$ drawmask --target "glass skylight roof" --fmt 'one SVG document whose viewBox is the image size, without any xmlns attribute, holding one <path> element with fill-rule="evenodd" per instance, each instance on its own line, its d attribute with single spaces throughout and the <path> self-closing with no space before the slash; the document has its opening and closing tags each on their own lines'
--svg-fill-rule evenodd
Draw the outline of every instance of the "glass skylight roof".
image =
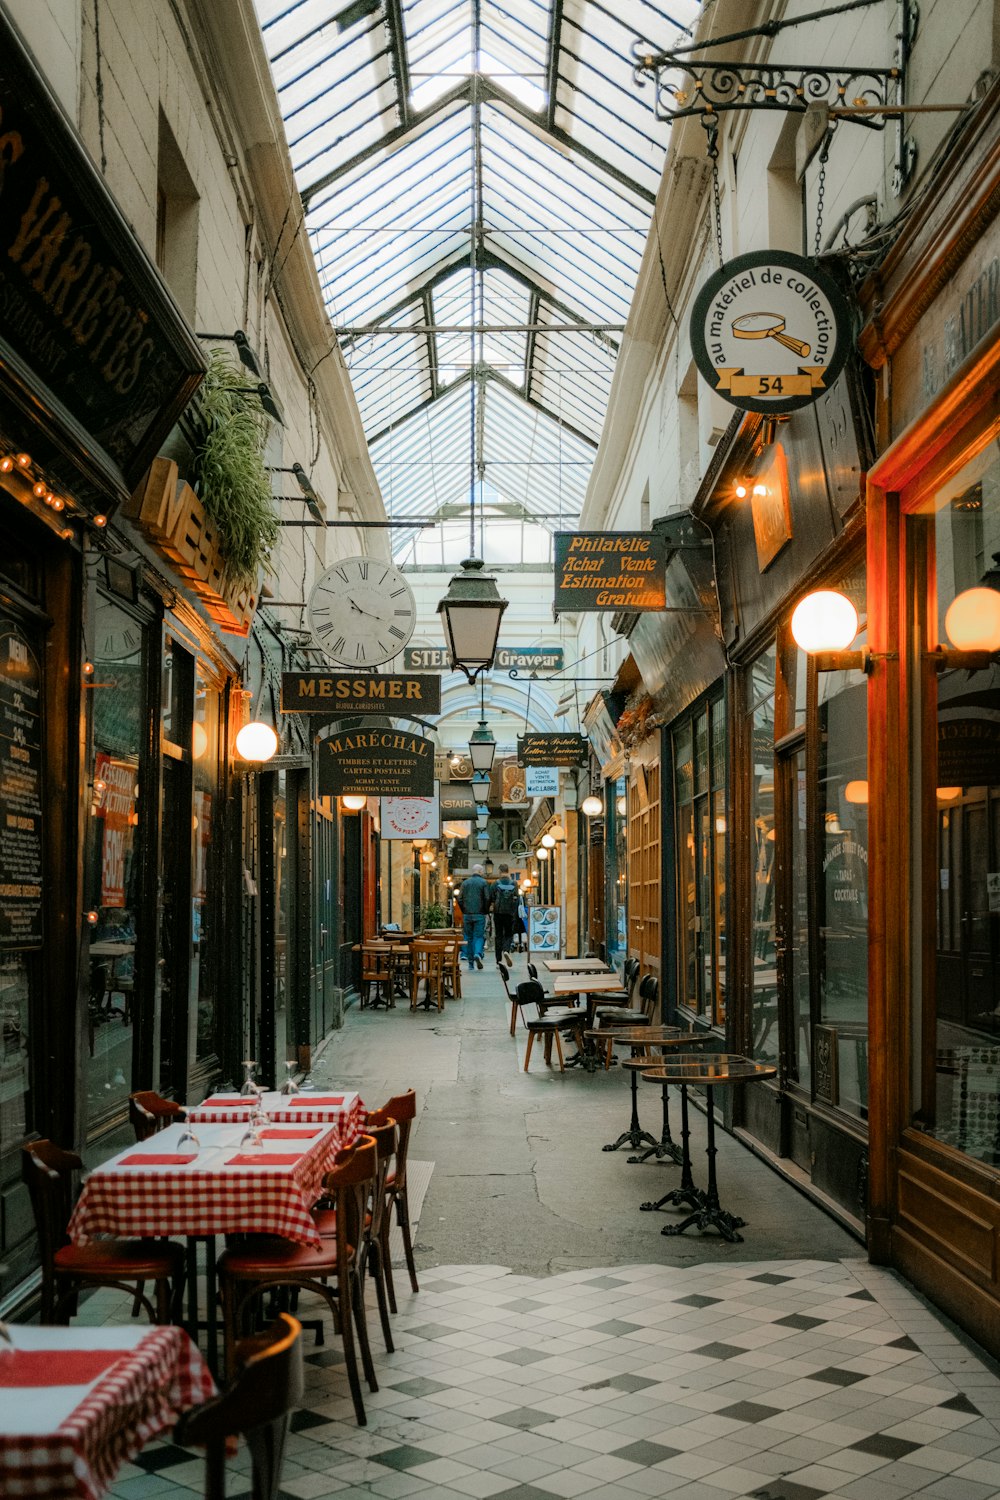
<svg viewBox="0 0 1000 1500">
<path fill-rule="evenodd" d="M 473 469 L 478 498 L 495 516 L 533 516 L 550 529 L 573 523 L 579 512 L 604 419 L 618 345 L 636 280 L 667 141 L 652 112 L 652 91 L 635 89 L 630 49 L 638 37 L 656 51 L 686 40 L 699 10 L 695 0 L 349 0 L 256 0 L 327 306 L 348 362 L 388 512 L 398 519 L 467 510 Z"/>
</svg>

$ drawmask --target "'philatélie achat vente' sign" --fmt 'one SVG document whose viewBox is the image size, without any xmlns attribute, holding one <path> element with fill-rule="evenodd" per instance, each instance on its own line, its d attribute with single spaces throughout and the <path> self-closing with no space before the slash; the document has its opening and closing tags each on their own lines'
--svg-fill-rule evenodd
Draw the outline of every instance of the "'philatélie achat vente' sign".
<svg viewBox="0 0 1000 1500">
<path fill-rule="evenodd" d="M 665 587 L 666 559 L 664 538 L 649 532 L 585 532 L 581 533 L 556 533 L 554 538 L 555 580 L 554 612 L 626 612 L 663 610 L 666 604 Z"/>
</svg>

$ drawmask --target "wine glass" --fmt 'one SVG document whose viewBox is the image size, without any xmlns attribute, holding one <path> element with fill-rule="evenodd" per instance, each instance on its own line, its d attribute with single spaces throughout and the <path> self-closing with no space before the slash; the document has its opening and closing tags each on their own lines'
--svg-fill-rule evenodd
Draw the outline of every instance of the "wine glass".
<svg viewBox="0 0 1000 1500">
<path fill-rule="evenodd" d="M 286 1061 L 286 1078 L 281 1087 L 280 1092 L 282 1096 L 291 1096 L 299 1093 L 299 1086 L 295 1081 L 293 1075 L 297 1064 L 293 1061 Z"/>
<path fill-rule="evenodd" d="M 200 1150 L 201 1143 L 191 1127 L 190 1122 L 185 1119 L 181 1133 L 177 1143 L 177 1149 L 179 1153 L 187 1148 L 191 1148 L 196 1152 Z"/>
<path fill-rule="evenodd" d="M 254 1071 L 256 1067 L 256 1060 L 244 1060 L 242 1064 L 245 1070 L 245 1077 L 240 1092 L 241 1097 L 252 1097 L 258 1095 L 258 1087 L 254 1080 Z"/>
<path fill-rule="evenodd" d="M 247 1123 L 246 1129 L 239 1142 L 239 1148 L 241 1152 L 263 1151 L 263 1145 L 261 1133 L 261 1127 L 259 1119 L 252 1115 Z"/>
</svg>

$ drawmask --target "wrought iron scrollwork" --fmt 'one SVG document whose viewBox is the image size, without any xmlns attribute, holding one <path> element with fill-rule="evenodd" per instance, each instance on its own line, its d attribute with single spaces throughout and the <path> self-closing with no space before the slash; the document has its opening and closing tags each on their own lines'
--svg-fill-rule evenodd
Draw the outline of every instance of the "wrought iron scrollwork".
<svg viewBox="0 0 1000 1500">
<path fill-rule="evenodd" d="M 797 64 L 763 65 L 742 61 L 699 61 L 672 52 L 650 53 L 646 44 L 637 41 L 632 47 L 634 81 L 641 88 L 651 81 L 655 89 L 654 109 L 658 119 L 669 121 L 691 116 L 761 108 L 785 111 L 803 111 L 812 103 L 825 103 L 833 107 L 886 107 L 896 102 L 895 92 L 902 80 L 902 70 L 896 67 L 878 68 L 830 67 Z M 886 117 L 874 116 L 847 117 L 872 129 L 884 129 Z"/>
</svg>

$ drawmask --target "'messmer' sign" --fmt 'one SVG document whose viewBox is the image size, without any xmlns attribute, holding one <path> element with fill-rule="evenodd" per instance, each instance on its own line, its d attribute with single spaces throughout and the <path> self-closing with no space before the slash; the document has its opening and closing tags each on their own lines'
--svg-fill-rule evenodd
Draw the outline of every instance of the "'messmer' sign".
<svg viewBox="0 0 1000 1500">
<path fill-rule="evenodd" d="M 127 503 L 124 514 L 133 519 L 155 548 L 167 557 L 174 571 L 182 575 L 209 615 L 224 632 L 244 637 L 248 635 L 258 600 L 258 591 L 233 583 L 225 577 L 225 562 L 215 525 L 206 513 L 203 505 L 187 482 L 179 482 L 177 463 L 161 457 L 154 460 L 143 481 Z"/>
<path fill-rule="evenodd" d="M 281 712 L 331 713 L 335 708 L 353 713 L 382 712 L 394 707 L 400 714 L 421 716 L 439 713 L 441 704 L 441 679 L 435 675 L 379 675 L 372 673 L 288 672 L 281 676 Z"/>
</svg>

